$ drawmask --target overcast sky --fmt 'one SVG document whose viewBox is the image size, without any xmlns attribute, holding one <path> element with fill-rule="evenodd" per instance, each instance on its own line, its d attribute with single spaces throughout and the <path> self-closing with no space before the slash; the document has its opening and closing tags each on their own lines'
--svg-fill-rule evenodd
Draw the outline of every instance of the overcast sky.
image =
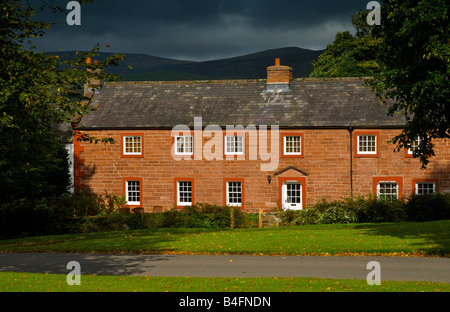
<svg viewBox="0 0 450 312">
<path fill-rule="evenodd" d="M 41 13 L 38 17 L 45 16 L 46 20 L 60 21 L 49 30 L 45 36 L 35 42 L 39 50 L 49 51 L 89 50 L 98 43 L 102 46 L 101 52 L 140 53 L 156 56 L 199 61 L 237 56 L 269 49 L 288 47 L 298 47 L 316 50 L 325 49 L 327 45 L 333 42 L 335 34 L 347 30 L 354 32 L 350 15 L 359 10 L 365 10 L 369 0 L 190 0 L 97 0 L 93 4 L 81 6 L 81 26 L 69 26 L 66 22 L 66 14 Z M 35 0 L 37 1 L 55 1 L 64 7 L 67 1 L 57 0 Z M 107 49 L 106 44 L 112 46 Z"/>
</svg>

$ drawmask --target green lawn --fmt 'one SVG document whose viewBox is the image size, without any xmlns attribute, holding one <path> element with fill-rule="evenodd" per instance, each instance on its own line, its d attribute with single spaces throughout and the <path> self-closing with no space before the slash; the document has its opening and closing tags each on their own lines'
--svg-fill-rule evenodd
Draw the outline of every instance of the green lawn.
<svg viewBox="0 0 450 312">
<path fill-rule="evenodd" d="M 415 223 L 411 222 L 397 223 L 316 225 L 255 229 L 186 229 L 174 228 L 152 229 L 99 233 L 77 234 L 35 237 L 0 241 L 0 252 L 29 251 L 58 252 L 128 253 L 217 254 L 246 254 L 279 255 L 387 255 L 400 256 L 404 255 L 419 256 L 448 256 L 450 247 L 449 231 L 450 227 L 450 220 L 440 221 Z"/>
<path fill-rule="evenodd" d="M 76 234 L 34 237 L 0 241 L 0 252 L 75 252 L 100 253 L 233 254 L 286 255 L 379 255 L 402 256 L 441 256 L 448 257 L 450 246 L 449 230 L 450 220 L 416 223 L 409 222 L 398 223 L 317 225 L 256 229 L 185 229 L 175 228 L 151 229 L 102 233 Z M 194 291 L 225 292 L 229 291 L 276 292 L 338 291 L 365 292 L 381 291 L 398 292 L 404 291 L 445 292 L 450 291 L 450 285 L 443 283 L 382 281 L 382 286 L 368 286 L 365 280 L 339 280 L 308 278 L 210 278 L 107 276 L 82 276 L 82 286 L 67 286 L 65 275 L 58 275 L 0 272 L 0 291 L 30 291 L 34 292 L 49 291 L 66 292 L 82 291 L 95 292 L 136 291 L 157 292 L 166 291 L 173 292 Z"/>
<path fill-rule="evenodd" d="M 365 280 L 355 280 L 307 278 L 269 277 L 251 278 L 211 278 L 189 277 L 165 277 L 133 276 L 92 276 L 82 275 L 80 281 L 82 285 L 68 285 L 66 281 L 66 275 L 22 273 L 0 272 L 0 290 L 4 292 L 121 292 L 320 292 L 425 292 L 450 292 L 450 285 L 445 283 L 413 282 L 381 281 L 381 285 L 368 285 Z"/>
</svg>

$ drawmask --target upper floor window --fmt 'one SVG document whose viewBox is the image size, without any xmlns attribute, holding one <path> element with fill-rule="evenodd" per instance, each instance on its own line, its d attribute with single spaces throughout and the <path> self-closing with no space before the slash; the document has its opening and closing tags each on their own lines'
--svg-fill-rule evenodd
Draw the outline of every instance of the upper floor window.
<svg viewBox="0 0 450 312">
<path fill-rule="evenodd" d="M 244 139 L 243 135 L 225 135 L 225 155 L 244 155 Z"/>
<path fill-rule="evenodd" d="M 180 136 L 175 136 L 175 155 L 193 155 L 193 136 L 191 135 L 178 135 Z"/>
<path fill-rule="evenodd" d="M 358 138 L 358 154 L 376 154 L 377 147 L 376 144 L 376 136 L 374 135 L 359 135 Z"/>
<path fill-rule="evenodd" d="M 288 157 L 302 157 L 303 155 L 303 148 L 304 144 L 303 139 L 303 134 L 301 133 L 282 133 L 282 140 L 281 138 L 282 146 L 282 152 L 281 156 Z"/>
<path fill-rule="evenodd" d="M 143 135 L 139 134 L 123 134 L 122 137 L 122 156 L 131 157 L 142 157 L 143 155 Z"/>
<path fill-rule="evenodd" d="M 410 143 L 408 150 L 408 154 L 411 155 L 412 155 L 414 150 L 418 149 L 418 148 L 420 144 L 420 137 L 418 137 Z"/>
<path fill-rule="evenodd" d="M 419 136 L 414 139 L 415 140 L 410 141 L 408 148 L 406 150 L 406 157 L 413 157 L 414 151 L 418 149 L 421 143 L 422 139 Z"/>
<path fill-rule="evenodd" d="M 355 151 L 356 149 L 355 157 L 378 157 L 379 153 L 379 134 L 372 132 L 362 132 L 360 133 L 355 133 L 356 142 Z"/>
</svg>

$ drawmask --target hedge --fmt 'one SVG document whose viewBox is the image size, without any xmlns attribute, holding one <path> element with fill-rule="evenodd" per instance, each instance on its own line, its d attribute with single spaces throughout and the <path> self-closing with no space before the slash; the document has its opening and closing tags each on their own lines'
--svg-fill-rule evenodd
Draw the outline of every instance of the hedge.
<svg viewBox="0 0 450 312">
<path fill-rule="evenodd" d="M 436 193 L 437 194 L 418 195 L 412 196 L 408 200 L 388 202 L 381 201 L 373 198 L 366 199 L 360 198 L 355 200 L 349 199 L 328 202 L 323 200 L 312 207 L 304 210 L 288 211 L 284 211 L 281 215 L 283 222 L 287 225 L 321 224 L 340 223 L 366 223 L 389 222 L 412 221 L 418 222 L 450 219 L 450 194 L 446 194 Z"/>
<path fill-rule="evenodd" d="M 145 225 L 150 228 L 169 227 L 200 228 L 227 228 L 234 227 L 238 228 L 247 227 L 254 227 L 258 225 L 258 215 L 254 214 L 244 213 L 241 209 L 224 206 L 214 205 L 206 203 L 198 203 L 191 206 L 187 206 L 181 209 L 172 209 L 168 211 L 157 213 L 144 214 Z"/>
<path fill-rule="evenodd" d="M 3 204 L 0 208 L 0 238 L 9 238 L 23 236 L 50 235 L 55 234 L 97 232 L 131 229 L 169 227 L 202 228 L 229 228 L 258 227 L 258 214 L 252 213 L 246 213 L 237 208 L 207 204 L 197 204 L 179 209 L 173 209 L 164 212 L 147 214 L 129 213 L 120 213 L 124 205 L 124 197 L 110 194 L 99 195 L 84 191 L 80 191 L 73 194 L 68 194 L 55 199 L 38 199 L 34 201 L 18 200 Z M 354 200 L 349 199 L 328 202 L 323 200 L 312 207 L 304 210 L 292 211 L 281 211 L 280 216 L 285 225 L 348 223 L 359 223 L 413 221 L 417 222 L 450 219 L 450 194 L 433 194 L 413 196 L 406 200 L 388 203 L 371 198 L 367 199 L 361 198 Z"/>
</svg>

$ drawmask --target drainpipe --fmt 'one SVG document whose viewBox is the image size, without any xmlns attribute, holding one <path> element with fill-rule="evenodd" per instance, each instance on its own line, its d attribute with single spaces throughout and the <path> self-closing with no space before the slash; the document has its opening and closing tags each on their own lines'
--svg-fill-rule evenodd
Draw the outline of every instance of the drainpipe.
<svg viewBox="0 0 450 312">
<path fill-rule="evenodd" d="M 353 157 L 353 127 L 349 127 L 348 129 L 350 136 L 350 187 L 351 199 L 353 199 L 353 163 L 352 165 Z"/>
</svg>

